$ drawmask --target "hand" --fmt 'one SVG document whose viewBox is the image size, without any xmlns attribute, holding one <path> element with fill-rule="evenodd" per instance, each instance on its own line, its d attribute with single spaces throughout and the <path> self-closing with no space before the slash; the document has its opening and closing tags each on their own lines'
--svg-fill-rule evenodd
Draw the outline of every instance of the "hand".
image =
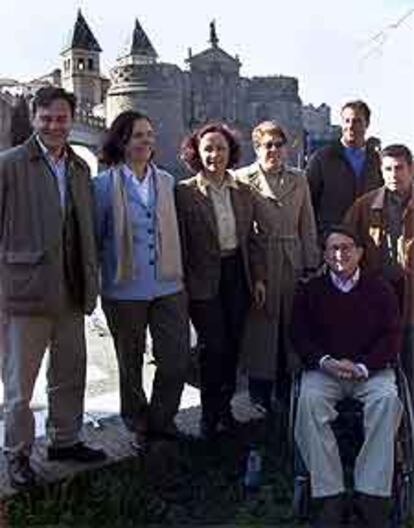
<svg viewBox="0 0 414 528">
<path fill-rule="evenodd" d="M 365 379 L 365 375 L 361 369 L 353 362 L 347 359 L 336 360 L 332 358 L 327 358 L 322 364 L 321 369 L 337 378 L 342 379 L 346 379 L 350 380 L 353 379 L 358 380 Z"/>
<path fill-rule="evenodd" d="M 353 363 L 346 360 L 337 360 L 333 358 L 327 358 L 322 362 L 321 369 L 325 372 L 339 379 L 352 379 L 354 376 L 354 368 L 350 366 Z"/>
<path fill-rule="evenodd" d="M 255 282 L 253 295 L 254 299 L 254 304 L 257 309 L 261 309 L 264 305 L 266 300 L 266 287 L 263 281 L 257 281 Z"/>
<path fill-rule="evenodd" d="M 363 369 L 360 368 L 359 365 L 351 361 L 346 359 L 339 360 L 343 368 L 347 369 L 352 375 L 352 379 L 359 380 L 366 379 L 366 374 Z"/>
</svg>

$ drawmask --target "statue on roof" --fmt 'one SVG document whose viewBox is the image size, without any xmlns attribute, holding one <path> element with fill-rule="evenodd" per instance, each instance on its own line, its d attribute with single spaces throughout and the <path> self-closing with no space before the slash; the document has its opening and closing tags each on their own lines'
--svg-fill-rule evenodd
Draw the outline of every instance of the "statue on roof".
<svg viewBox="0 0 414 528">
<path fill-rule="evenodd" d="M 209 42 L 211 43 L 212 47 L 218 47 L 218 43 L 219 41 L 216 30 L 215 21 L 216 20 L 212 20 L 210 23 L 210 37 Z"/>
</svg>

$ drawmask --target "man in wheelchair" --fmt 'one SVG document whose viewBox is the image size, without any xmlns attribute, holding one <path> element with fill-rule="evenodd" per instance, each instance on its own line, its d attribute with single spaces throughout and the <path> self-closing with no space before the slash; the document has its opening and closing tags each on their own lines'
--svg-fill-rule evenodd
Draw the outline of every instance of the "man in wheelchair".
<svg viewBox="0 0 414 528">
<path fill-rule="evenodd" d="M 356 235 L 346 227 L 338 226 L 329 231 L 324 243 L 325 274 L 303 285 L 295 299 L 293 313 L 293 343 L 305 366 L 302 378 L 295 427 L 295 439 L 310 476 L 312 497 L 322 504 L 316 526 L 333 528 L 340 525 L 344 503 L 345 484 L 338 446 L 330 424 L 337 418 L 336 404 L 344 398 L 354 398 L 363 404 L 364 441 L 355 463 L 354 472 L 354 486 L 356 506 L 361 515 L 363 526 L 385 527 L 387 523 L 393 480 L 395 435 L 401 418 L 402 406 L 398 396 L 394 367 L 397 362 L 401 339 L 401 327 L 397 299 L 390 286 L 381 277 L 364 275 L 358 266 L 364 251 Z"/>
</svg>

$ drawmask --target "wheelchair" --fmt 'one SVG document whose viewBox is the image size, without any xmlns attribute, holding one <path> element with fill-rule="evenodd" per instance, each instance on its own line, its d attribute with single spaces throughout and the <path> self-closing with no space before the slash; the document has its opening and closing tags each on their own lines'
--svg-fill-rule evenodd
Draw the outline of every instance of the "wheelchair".
<svg viewBox="0 0 414 528">
<path fill-rule="evenodd" d="M 408 381 L 402 369 L 399 365 L 396 369 L 396 380 L 399 396 L 403 406 L 403 412 L 401 422 L 396 437 L 392 501 L 392 508 L 388 528 L 400 528 L 414 515 L 414 419 L 412 401 Z M 360 401 L 349 399 L 344 399 L 337 403 L 338 418 L 331 425 L 337 440 L 343 468 L 345 483 L 347 491 L 352 480 L 354 463 L 363 442 L 363 406 Z M 290 398 L 289 431 L 293 468 L 294 481 L 292 503 L 292 511 L 295 518 L 299 521 L 304 521 L 310 518 L 311 504 L 311 490 L 310 477 L 294 439 L 294 429 L 301 382 L 301 372 L 293 376 Z"/>
</svg>

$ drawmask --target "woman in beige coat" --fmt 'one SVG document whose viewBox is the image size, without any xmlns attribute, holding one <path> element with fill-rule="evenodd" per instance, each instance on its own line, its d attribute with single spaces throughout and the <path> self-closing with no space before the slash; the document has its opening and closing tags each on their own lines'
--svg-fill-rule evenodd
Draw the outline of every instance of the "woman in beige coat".
<svg viewBox="0 0 414 528">
<path fill-rule="evenodd" d="M 271 400 L 274 384 L 277 379 L 278 395 L 283 394 L 283 387 L 286 380 L 286 369 L 293 359 L 288 333 L 290 321 L 292 299 L 297 279 L 315 269 L 319 263 L 319 255 L 315 222 L 307 180 L 300 171 L 288 167 L 284 164 L 287 157 L 287 138 L 283 128 L 271 121 L 266 121 L 256 126 L 252 133 L 252 138 L 257 160 L 253 165 L 240 169 L 237 173 L 238 178 L 248 183 L 260 193 L 262 222 L 269 234 L 267 253 L 268 279 L 266 301 L 264 308 L 259 310 L 253 308 L 250 312 L 245 331 L 244 347 L 249 377 L 249 390 L 252 401 L 266 411 L 271 410 Z"/>
</svg>

